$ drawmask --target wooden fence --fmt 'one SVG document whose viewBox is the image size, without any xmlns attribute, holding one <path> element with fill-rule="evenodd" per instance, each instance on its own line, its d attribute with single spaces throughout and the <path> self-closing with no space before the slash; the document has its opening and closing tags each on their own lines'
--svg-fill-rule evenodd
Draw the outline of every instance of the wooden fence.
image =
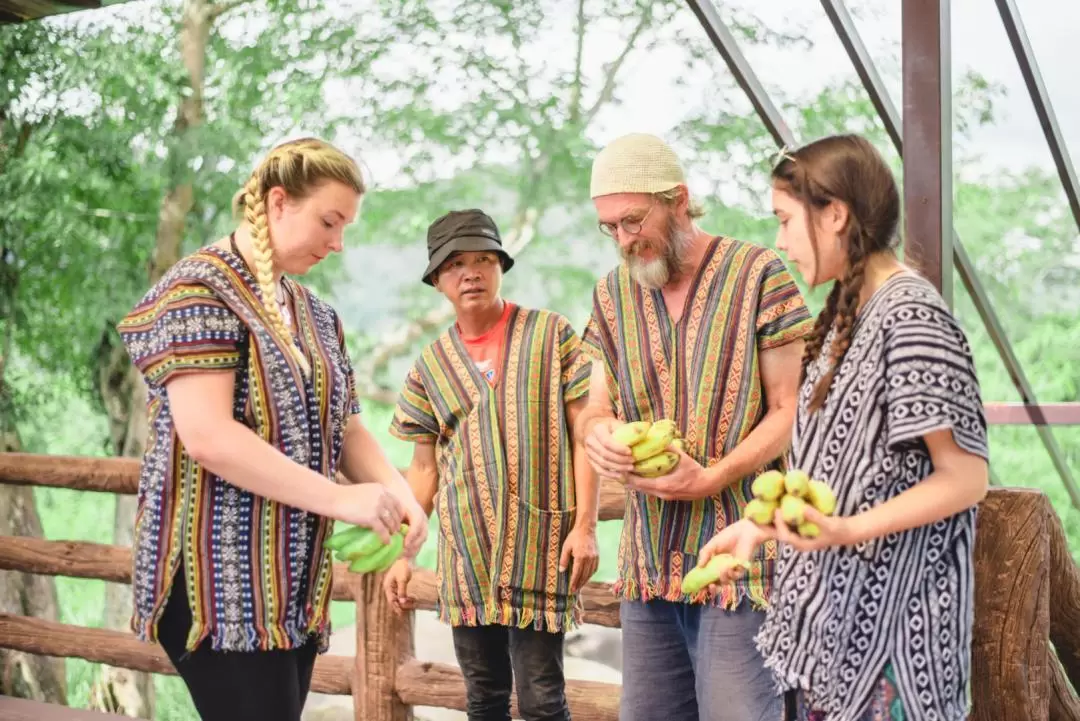
<svg viewBox="0 0 1080 721">
<path fill-rule="evenodd" d="M 1070 555 L 1062 526 L 1044 494 L 1025 489 L 993 489 L 980 507 L 976 546 L 976 609 L 973 656 L 973 716 L 977 721 L 1080 721 L 1080 703 L 1073 689 L 1080 686 L 1080 573 Z M 352 696 L 356 721 L 404 721 L 411 718 L 411 706 L 431 706 L 465 710 L 465 692 L 459 669 L 414 658 L 411 617 L 402 618 L 391 611 L 380 588 L 381 577 L 356 575 L 336 566 L 332 598 L 356 601 L 356 657 L 324 655 L 317 660 L 311 689 L 318 692 Z M 78 658 L 141 671 L 175 674 L 161 648 L 140 642 L 128 632 L 80 627 L 42 619 L 0 614 L 0 647 L 48 656 Z M 0 569 L 131 583 L 131 549 L 112 545 L 0 536 Z M 137 490 L 138 460 L 0 453 L 0 483 L 132 494 Z M 618 718 L 619 685 L 573 680 L 566 685 L 570 708 L 574 721 L 614 721 Z M 586 623 L 619 627 L 618 603 L 607 584 L 589 583 L 583 592 Z M 410 587 L 421 609 L 435 608 L 435 584 L 432 572 L 419 571 Z M 622 518 L 623 489 L 606 485 L 601 492 L 601 521 Z"/>
</svg>

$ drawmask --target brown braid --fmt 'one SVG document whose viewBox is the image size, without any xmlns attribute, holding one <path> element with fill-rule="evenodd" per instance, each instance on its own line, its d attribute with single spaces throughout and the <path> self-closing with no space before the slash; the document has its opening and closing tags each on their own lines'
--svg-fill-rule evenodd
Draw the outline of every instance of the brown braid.
<svg viewBox="0 0 1080 721">
<path fill-rule="evenodd" d="M 855 318 L 859 303 L 859 297 L 865 280 L 866 256 L 862 256 L 854 262 L 845 278 L 834 285 L 834 293 L 839 297 L 833 323 L 837 330 L 831 345 L 831 361 L 828 369 L 815 385 L 808 409 L 812 413 L 821 408 L 826 398 L 837 370 L 850 345 Z"/>
<path fill-rule="evenodd" d="M 894 251 L 898 244 L 899 192 L 891 170 L 871 143 L 858 135 L 838 135 L 819 139 L 797 150 L 784 154 L 772 173 L 774 187 L 797 198 L 806 209 L 807 231 L 817 260 L 816 220 L 825 209 L 837 202 L 847 207 L 847 221 L 839 239 L 847 253 L 844 276 L 834 283 L 826 303 L 805 343 L 800 382 L 805 381 L 809 367 L 821 354 L 830 331 L 835 328 L 828 369 L 815 385 L 809 405 L 810 413 L 820 409 L 825 401 L 836 372 L 851 343 L 868 261 L 876 254 Z"/>
</svg>

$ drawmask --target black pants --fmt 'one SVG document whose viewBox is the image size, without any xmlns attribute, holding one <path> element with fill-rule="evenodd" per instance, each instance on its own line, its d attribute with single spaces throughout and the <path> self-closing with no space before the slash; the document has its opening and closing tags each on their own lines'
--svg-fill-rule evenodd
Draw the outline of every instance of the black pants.
<svg viewBox="0 0 1080 721">
<path fill-rule="evenodd" d="M 510 698 L 515 679 L 520 715 L 526 721 L 569 721 L 571 717 L 566 703 L 563 667 L 563 634 L 501 626 L 453 627 L 453 637 L 456 655 L 464 677 L 467 695 L 467 716 L 469 721 L 510 721 Z"/>
<path fill-rule="evenodd" d="M 317 649 L 314 638 L 299 649 L 246 652 L 221 652 L 210 649 L 210 638 L 204 639 L 194 651 L 188 652 L 184 647 L 192 619 L 186 597 L 183 570 L 177 574 L 159 626 L 159 642 L 186 685 L 202 721 L 300 721 L 302 710 L 309 690 Z"/>
</svg>

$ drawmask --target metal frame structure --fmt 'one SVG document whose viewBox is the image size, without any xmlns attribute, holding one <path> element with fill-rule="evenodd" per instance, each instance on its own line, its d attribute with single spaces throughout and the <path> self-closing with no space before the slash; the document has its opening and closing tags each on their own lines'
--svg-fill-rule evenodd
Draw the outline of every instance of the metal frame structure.
<svg viewBox="0 0 1080 721">
<path fill-rule="evenodd" d="M 988 404 L 988 421 L 997 424 L 1033 424 L 1075 507 L 1080 509 L 1080 490 L 1049 425 L 1080 425 L 1080 403 L 1041 406 L 969 257 L 952 223 L 952 202 L 950 0 L 902 0 L 903 118 L 897 111 L 842 0 L 820 0 L 904 165 L 905 253 L 936 286 L 951 307 L 954 264 L 1022 400 L 1021 404 Z M 996 0 L 1076 219 L 1080 227 L 1080 198 L 1075 174 L 1013 0 Z M 778 145 L 794 145 L 796 140 L 724 24 L 711 0 L 686 1 Z"/>
<path fill-rule="evenodd" d="M 904 162 L 905 253 L 934 284 L 951 305 L 954 266 L 1021 398 L 1021 404 L 986 403 L 988 421 L 993 424 L 1034 426 L 1075 507 L 1080 509 L 1080 489 L 1050 428 L 1055 425 L 1080 425 L 1080 403 L 1040 404 L 952 222 L 952 184 L 950 0 L 902 0 L 903 116 L 896 109 L 843 0 L 819 0 L 846 51 L 886 131 Z M 1014 0 L 995 0 L 1005 29 L 1041 125 L 1074 219 L 1080 228 L 1080 185 Z M 712 0 L 685 0 L 778 146 L 795 145 L 797 140 L 724 23 Z M 0 24 L 74 10 L 106 6 L 126 0 L 0 0 Z"/>
</svg>

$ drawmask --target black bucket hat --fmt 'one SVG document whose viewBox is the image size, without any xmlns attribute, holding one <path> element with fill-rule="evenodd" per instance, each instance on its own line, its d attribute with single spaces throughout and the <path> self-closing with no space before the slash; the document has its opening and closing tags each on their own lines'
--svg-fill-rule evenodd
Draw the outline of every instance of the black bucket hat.
<svg viewBox="0 0 1080 721">
<path fill-rule="evenodd" d="M 501 237 L 494 221 L 483 211 L 476 209 L 449 212 L 435 221 L 429 226 L 427 234 L 427 247 L 429 263 L 422 278 L 423 282 L 433 286 L 432 275 L 452 253 L 462 251 L 489 251 L 498 253 L 504 273 L 514 265 L 514 259 L 503 249 Z"/>
</svg>

